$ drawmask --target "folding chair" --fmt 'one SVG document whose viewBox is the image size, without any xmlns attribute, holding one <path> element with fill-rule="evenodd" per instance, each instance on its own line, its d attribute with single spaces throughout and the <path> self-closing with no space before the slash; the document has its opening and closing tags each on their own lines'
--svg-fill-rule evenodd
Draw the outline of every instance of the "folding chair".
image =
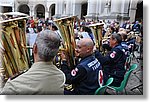
<svg viewBox="0 0 150 102">
<path fill-rule="evenodd" d="M 125 86 L 126 87 L 129 77 L 132 71 L 136 69 L 137 68 L 137 64 L 132 64 L 130 68 L 126 73 L 124 77 L 124 80 L 122 81 L 120 86 L 119 87 L 111 86 L 106 86 L 109 88 L 114 89 L 118 94 L 118 92 L 122 92 L 124 89 L 126 94 Z"/>
<path fill-rule="evenodd" d="M 108 85 L 109 85 L 113 82 L 113 78 L 109 78 L 106 83 L 106 85 L 100 87 L 95 91 L 95 95 L 104 95 L 105 92 Z"/>
</svg>

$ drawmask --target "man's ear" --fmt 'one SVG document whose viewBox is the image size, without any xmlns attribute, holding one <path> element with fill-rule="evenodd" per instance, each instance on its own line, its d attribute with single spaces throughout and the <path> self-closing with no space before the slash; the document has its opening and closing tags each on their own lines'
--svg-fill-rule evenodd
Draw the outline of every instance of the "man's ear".
<svg viewBox="0 0 150 102">
<path fill-rule="evenodd" d="M 37 45 L 36 42 L 33 46 L 33 53 L 37 53 Z"/>
<path fill-rule="evenodd" d="M 93 52 L 93 48 L 92 47 L 88 47 L 87 49 L 87 53 L 91 52 L 92 50 Z"/>
</svg>

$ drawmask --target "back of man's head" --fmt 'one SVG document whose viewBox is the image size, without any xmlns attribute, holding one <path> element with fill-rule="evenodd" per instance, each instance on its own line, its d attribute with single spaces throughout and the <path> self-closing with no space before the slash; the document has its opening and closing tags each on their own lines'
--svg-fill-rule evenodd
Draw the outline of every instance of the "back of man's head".
<svg viewBox="0 0 150 102">
<path fill-rule="evenodd" d="M 48 30 L 43 30 L 45 31 L 41 31 L 39 35 L 37 36 L 36 40 L 37 48 L 37 52 L 40 59 L 47 62 L 48 61 L 54 60 L 53 59 L 56 54 L 57 54 L 60 44 L 60 40 L 58 35 L 56 34 L 55 33 L 55 32 Z"/>
<path fill-rule="evenodd" d="M 116 34 L 112 34 L 112 38 L 115 39 L 116 39 L 116 40 L 119 45 L 122 41 L 122 38 L 120 34 L 118 33 L 114 33 Z"/>
</svg>

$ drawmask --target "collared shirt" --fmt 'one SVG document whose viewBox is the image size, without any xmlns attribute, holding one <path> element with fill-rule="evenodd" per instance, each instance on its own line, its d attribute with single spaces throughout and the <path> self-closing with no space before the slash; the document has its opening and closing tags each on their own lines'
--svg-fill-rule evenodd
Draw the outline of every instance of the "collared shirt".
<svg viewBox="0 0 150 102">
<path fill-rule="evenodd" d="M 8 80 L 5 85 L 3 89 L 2 90 L 1 94 L 28 94 L 26 95 L 33 94 L 63 94 L 64 90 L 65 77 L 64 73 L 60 70 L 51 62 L 35 62 L 30 69 L 26 72 L 12 80 Z"/>
</svg>

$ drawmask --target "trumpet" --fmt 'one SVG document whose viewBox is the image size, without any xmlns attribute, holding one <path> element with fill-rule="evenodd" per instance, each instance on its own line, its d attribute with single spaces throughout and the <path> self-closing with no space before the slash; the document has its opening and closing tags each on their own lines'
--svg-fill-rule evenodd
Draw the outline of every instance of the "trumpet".
<svg viewBox="0 0 150 102">
<path fill-rule="evenodd" d="M 70 16 L 72 17 L 67 17 L 55 20 L 54 21 L 54 22 L 57 26 L 59 29 L 63 39 L 63 45 L 60 49 L 60 51 L 64 50 L 68 56 L 68 64 L 72 70 L 75 66 L 75 47 L 76 45 L 74 37 L 74 23 L 77 18 L 77 16 Z"/>
<path fill-rule="evenodd" d="M 91 27 L 92 33 L 93 33 L 95 38 L 96 47 L 101 53 L 102 51 L 102 38 L 103 40 L 102 35 L 102 29 L 104 24 L 102 23 L 97 23 L 89 25 L 90 29 Z"/>
</svg>

